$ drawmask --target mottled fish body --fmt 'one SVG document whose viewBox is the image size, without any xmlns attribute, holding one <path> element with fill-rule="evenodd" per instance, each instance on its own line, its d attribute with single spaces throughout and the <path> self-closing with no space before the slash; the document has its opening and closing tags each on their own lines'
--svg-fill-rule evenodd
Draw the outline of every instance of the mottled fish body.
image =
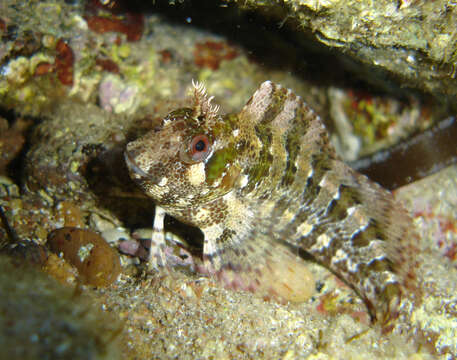
<svg viewBox="0 0 457 360">
<path fill-rule="evenodd" d="M 200 228 L 204 235 L 203 257 L 206 270 L 229 287 L 260 292 L 263 296 L 284 297 L 284 288 L 294 291 L 302 264 L 299 254 L 305 251 L 351 286 L 364 301 L 372 317 L 385 322 L 395 317 L 403 294 L 414 291 L 414 262 L 416 234 L 411 219 L 401 205 L 395 201 L 391 193 L 350 168 L 337 157 L 320 119 L 301 99 L 288 89 L 268 81 L 263 83 L 238 114 L 220 115 L 201 85 L 194 83 L 194 103 L 192 107 L 173 111 L 164 118 L 162 127 L 127 145 L 126 159 L 132 177 L 162 210 L 180 220 Z M 152 251 L 151 262 L 163 263 L 163 241 L 158 236 Z"/>
</svg>

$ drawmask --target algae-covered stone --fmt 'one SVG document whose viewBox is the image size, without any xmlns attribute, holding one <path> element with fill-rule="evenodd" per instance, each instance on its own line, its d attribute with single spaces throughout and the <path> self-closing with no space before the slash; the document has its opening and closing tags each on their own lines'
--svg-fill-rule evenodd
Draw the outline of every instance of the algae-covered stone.
<svg viewBox="0 0 457 360">
<path fill-rule="evenodd" d="M 0 359 L 116 359 L 120 358 L 120 351 L 117 341 L 118 335 L 122 329 L 121 324 L 99 310 L 96 310 L 87 298 L 76 295 L 73 289 L 64 287 L 34 268 L 19 264 L 2 255 L 0 259 L 0 326 Z"/>
<path fill-rule="evenodd" d="M 400 81 L 401 85 L 432 93 L 436 96 L 444 95 L 446 99 L 452 102 L 457 94 L 456 66 L 457 40 L 455 33 L 455 25 L 457 21 L 457 8 L 455 3 L 444 0 L 431 1 L 353 0 L 289 0 L 282 2 L 271 0 L 260 1 L 252 0 L 230 0 L 229 2 L 274 18 L 291 27 L 294 39 L 304 46 L 308 46 L 311 39 L 334 51 L 337 57 L 344 58 L 355 73 L 377 86 L 390 86 L 386 80 Z"/>
<path fill-rule="evenodd" d="M 116 280 L 120 272 L 120 263 L 118 251 L 108 245 L 104 238 L 92 231 L 85 229 L 80 229 L 73 227 L 65 227 L 55 230 L 49 234 L 48 240 L 51 250 L 57 254 L 62 254 L 63 258 L 78 269 L 80 277 L 84 283 L 99 287 L 107 286 Z"/>
</svg>

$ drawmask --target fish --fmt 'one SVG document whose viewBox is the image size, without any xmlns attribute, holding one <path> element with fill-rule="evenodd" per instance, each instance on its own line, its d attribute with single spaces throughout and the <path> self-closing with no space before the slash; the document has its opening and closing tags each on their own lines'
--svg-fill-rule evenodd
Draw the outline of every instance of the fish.
<svg viewBox="0 0 457 360">
<path fill-rule="evenodd" d="M 153 269 L 165 266 L 167 261 L 164 254 L 163 219 L 166 214 L 200 229 L 204 235 L 202 257 L 205 271 L 221 282 L 225 287 L 256 292 L 265 297 L 290 300 L 294 294 L 314 285 L 304 269 L 304 256 L 309 255 L 349 286 L 363 301 L 372 320 L 386 324 L 398 317 L 401 300 L 416 292 L 415 258 L 418 237 L 409 214 L 391 193 L 344 163 L 337 155 L 321 119 L 303 100 L 289 89 L 269 81 L 264 81 L 238 113 L 220 114 L 220 107 L 212 103 L 214 98 L 208 95 L 203 83 L 191 82 L 192 101 L 190 106 L 172 111 L 162 119 L 161 125 L 135 140 L 128 143 L 124 154 L 130 176 L 157 205 L 149 263 Z"/>
</svg>

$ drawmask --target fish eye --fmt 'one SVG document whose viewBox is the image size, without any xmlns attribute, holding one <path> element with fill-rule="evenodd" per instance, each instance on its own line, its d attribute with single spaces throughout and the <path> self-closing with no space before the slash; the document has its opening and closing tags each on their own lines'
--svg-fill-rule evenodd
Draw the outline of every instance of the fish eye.
<svg viewBox="0 0 457 360">
<path fill-rule="evenodd" d="M 205 135 L 197 135 L 191 140 L 189 148 L 189 154 L 192 160 L 198 162 L 203 161 L 210 155 L 211 149 L 210 142 L 207 136 Z"/>
</svg>

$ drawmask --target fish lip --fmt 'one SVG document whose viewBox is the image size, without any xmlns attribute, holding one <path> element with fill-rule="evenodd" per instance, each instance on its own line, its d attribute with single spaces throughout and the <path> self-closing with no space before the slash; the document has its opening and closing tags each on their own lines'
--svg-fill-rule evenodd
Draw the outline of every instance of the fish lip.
<svg viewBox="0 0 457 360">
<path fill-rule="evenodd" d="M 125 150 L 124 153 L 124 158 L 128 168 L 134 173 L 142 177 L 144 177 L 148 179 L 153 181 L 155 183 L 157 182 L 155 178 L 141 169 L 131 157 L 131 156 L 127 150 Z"/>
</svg>

